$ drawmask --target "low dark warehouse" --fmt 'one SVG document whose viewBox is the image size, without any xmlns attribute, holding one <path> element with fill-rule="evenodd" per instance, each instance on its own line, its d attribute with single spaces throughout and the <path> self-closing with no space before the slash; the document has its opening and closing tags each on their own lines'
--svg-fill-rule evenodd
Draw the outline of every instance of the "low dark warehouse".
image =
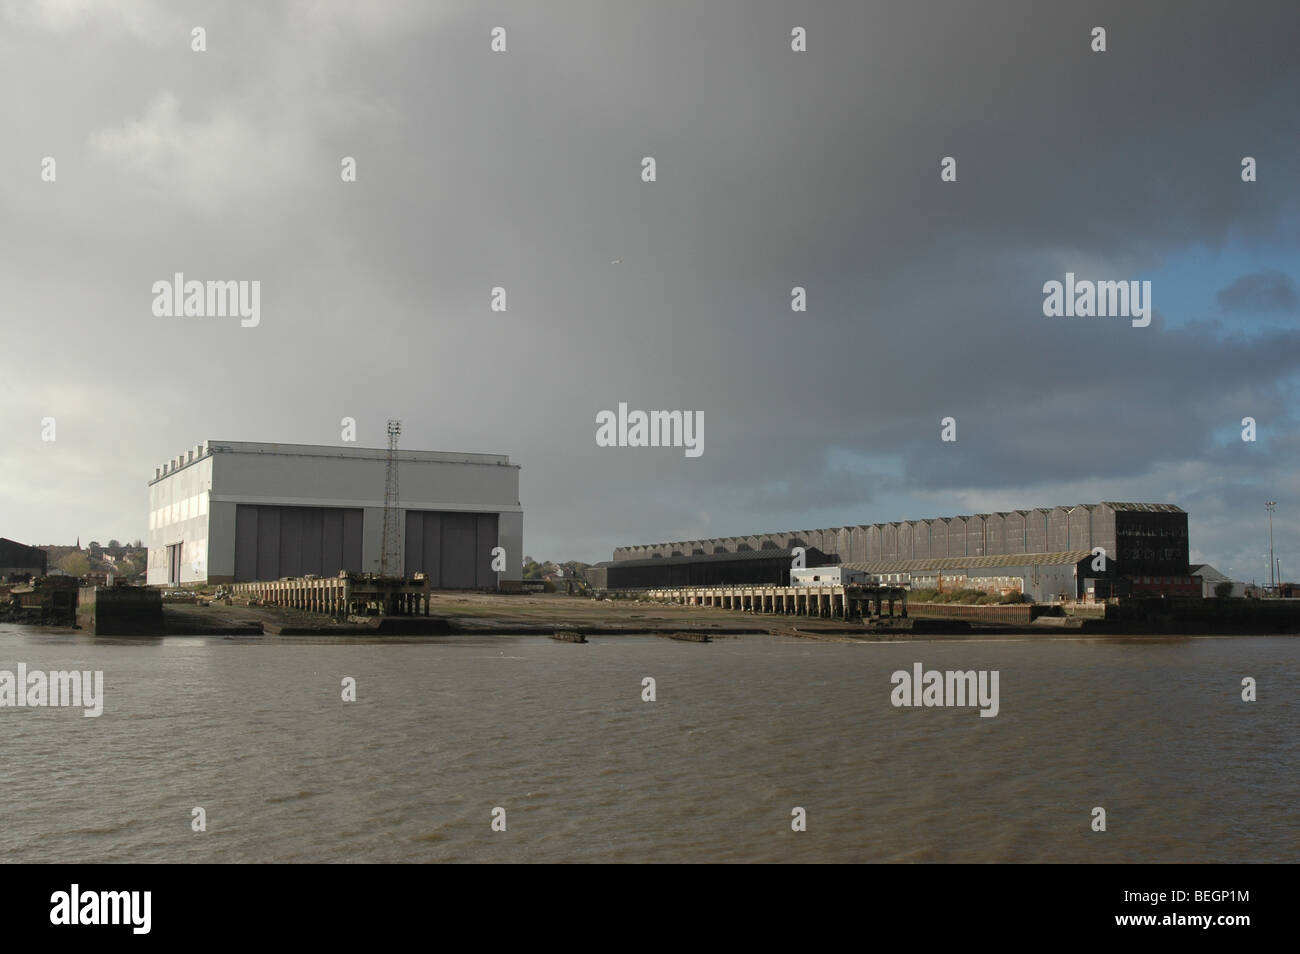
<svg viewBox="0 0 1300 954">
<path fill-rule="evenodd" d="M 588 569 L 588 580 L 594 589 L 633 589 L 726 584 L 760 584 L 783 585 L 789 583 L 789 574 L 794 558 L 794 549 L 770 549 L 625 560 L 598 564 Z M 839 563 L 839 557 L 814 548 L 805 548 L 804 562 L 807 567 Z"/>
</svg>

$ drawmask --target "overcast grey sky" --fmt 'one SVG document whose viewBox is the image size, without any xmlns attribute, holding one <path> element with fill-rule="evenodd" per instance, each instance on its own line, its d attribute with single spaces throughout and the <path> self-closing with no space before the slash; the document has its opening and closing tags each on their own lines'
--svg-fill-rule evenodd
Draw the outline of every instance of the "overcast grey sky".
<svg viewBox="0 0 1300 954">
<path fill-rule="evenodd" d="M 1175 501 L 1190 511 L 1193 555 L 1245 579 L 1267 577 L 1265 499 L 1275 499 L 1283 575 L 1298 577 L 1295 383 L 1299 368 L 1300 4 L 1202 3 L 350 2 L 185 3 L 156 0 L 0 0 L 0 356 L 0 534 L 34 544 L 145 535 L 146 483 L 158 463 L 207 438 L 339 444 L 341 417 L 356 417 L 360 445 L 382 446 L 386 417 L 402 418 L 405 447 L 509 454 L 520 464 L 526 550 L 536 558 L 606 560 L 615 545 L 1106 500 Z M 1155 317 L 1146 329 L 1117 318 L 1044 318 L 1042 284 L 1070 272 L 1092 279 L 1150 279 Z M 261 324 L 153 316 L 151 285 L 173 275 L 262 282 Z M 701 411 L 705 452 L 596 446 L 595 415 L 618 407 Z M 807 287 L 808 312 L 790 311 L 793 285 Z M 507 288 L 507 312 L 489 310 L 491 287 Z M 957 158 L 957 182 L 940 182 L 942 157 Z M 957 442 L 940 441 L 942 417 L 957 418 Z M 1242 157 L 1257 159 L 1258 182 L 1241 182 Z M 341 157 L 356 157 L 357 182 L 341 181 Z M 1092 27 L 1107 28 L 1107 52 L 1090 50 Z M 791 51 L 791 28 L 807 29 L 807 52 Z M 1258 441 L 1240 440 L 1243 416 L 1258 421 Z M 643 156 L 657 159 L 657 182 L 641 181 Z M 489 49 L 494 26 L 506 28 L 506 52 Z M 205 28 L 207 52 L 191 51 L 193 27 Z M 41 181 L 45 156 L 57 160 L 57 181 Z M 57 440 L 41 440 L 45 417 L 56 419 Z"/>
</svg>

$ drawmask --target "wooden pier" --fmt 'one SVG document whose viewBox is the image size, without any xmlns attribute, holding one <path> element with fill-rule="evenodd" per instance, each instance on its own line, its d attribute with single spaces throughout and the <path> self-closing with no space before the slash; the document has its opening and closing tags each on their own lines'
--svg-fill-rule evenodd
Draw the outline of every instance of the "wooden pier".
<svg viewBox="0 0 1300 954">
<path fill-rule="evenodd" d="M 271 581 L 228 584 L 228 590 L 232 595 L 267 604 L 340 618 L 351 616 L 429 616 L 431 588 L 427 579 L 418 577 L 412 580 L 381 577 L 368 574 L 341 573 L 336 577 L 308 577 Z"/>
<path fill-rule="evenodd" d="M 856 584 L 804 585 L 794 586 L 748 585 L 669 588 L 644 591 L 650 598 L 690 606 L 708 606 L 755 613 L 795 615 L 822 618 L 857 619 L 907 618 L 907 589 L 903 587 Z"/>
</svg>

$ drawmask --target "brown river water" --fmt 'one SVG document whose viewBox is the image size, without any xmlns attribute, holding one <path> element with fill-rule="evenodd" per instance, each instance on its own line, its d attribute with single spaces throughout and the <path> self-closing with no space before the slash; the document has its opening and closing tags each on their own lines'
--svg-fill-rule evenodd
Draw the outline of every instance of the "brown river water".
<svg viewBox="0 0 1300 954">
<path fill-rule="evenodd" d="M 584 646 L 533 636 L 353 640 L 302 637 L 113 639 L 0 624 L 0 671 L 102 670 L 102 715 L 88 719 L 81 708 L 0 707 L 0 860 L 8 862 L 1181 862 L 1300 861 L 1300 639 L 1283 637 L 925 641 L 850 644 L 764 636 L 721 639 L 706 645 L 637 636 L 594 637 Z M 998 714 L 990 719 L 971 707 L 894 707 L 892 672 L 928 669 L 998 671 Z M 1257 680 L 1257 702 L 1242 701 L 1242 678 Z M 1106 832 L 1091 831 L 1094 806 L 1106 811 Z M 356 702 L 342 701 L 344 676 L 356 679 Z M 791 830 L 795 807 L 806 812 L 806 831 Z M 191 830 L 195 807 L 205 811 L 206 831 Z M 643 701 L 643 678 L 654 678 L 655 701 Z M 492 830 L 497 808 L 504 809 L 505 831 Z"/>
</svg>

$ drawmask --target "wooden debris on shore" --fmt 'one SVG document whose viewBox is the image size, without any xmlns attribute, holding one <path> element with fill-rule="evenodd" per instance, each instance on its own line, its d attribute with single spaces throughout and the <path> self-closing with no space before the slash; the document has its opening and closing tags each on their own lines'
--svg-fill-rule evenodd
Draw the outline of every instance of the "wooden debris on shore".
<svg viewBox="0 0 1300 954">
<path fill-rule="evenodd" d="M 712 641 L 711 634 L 704 632 L 680 631 L 667 634 L 670 639 L 702 643 L 707 643 Z"/>
<path fill-rule="evenodd" d="M 560 641 L 575 643 L 588 643 L 585 635 L 578 631 L 572 630 L 557 630 L 552 633 L 550 638 Z"/>
</svg>

